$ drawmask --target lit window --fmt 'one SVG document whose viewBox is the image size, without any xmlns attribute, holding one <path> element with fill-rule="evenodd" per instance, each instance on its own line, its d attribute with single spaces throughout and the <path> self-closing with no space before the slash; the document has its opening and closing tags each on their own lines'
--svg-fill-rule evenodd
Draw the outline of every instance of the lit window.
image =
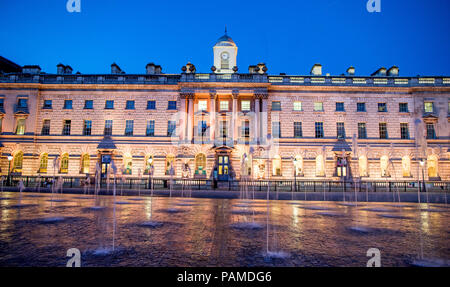
<svg viewBox="0 0 450 287">
<path fill-rule="evenodd" d="M 16 131 L 16 135 L 24 135 L 25 133 L 25 119 L 18 119 L 17 122 Z"/>
<path fill-rule="evenodd" d="M 39 173 L 47 173 L 48 161 L 48 155 L 47 153 L 43 153 L 41 156 L 40 161 Z"/>
<path fill-rule="evenodd" d="M 90 163 L 90 158 L 89 154 L 83 154 L 81 158 L 81 166 L 80 173 L 88 174 L 89 173 Z"/>
<path fill-rule="evenodd" d="M 378 112 L 387 112 L 387 107 L 386 103 L 378 103 Z"/>
<path fill-rule="evenodd" d="M 198 103 L 198 111 L 207 111 L 207 100 L 199 100 Z"/>
<path fill-rule="evenodd" d="M 206 155 L 202 153 L 200 153 L 195 156 L 195 175 L 206 175 Z"/>
<path fill-rule="evenodd" d="M 424 104 L 424 108 L 426 113 L 433 113 L 433 102 L 425 102 Z"/>
<path fill-rule="evenodd" d="M 294 102 L 294 111 L 302 111 L 302 102 L 298 101 Z"/>
<path fill-rule="evenodd" d="M 272 161 L 273 170 L 272 173 L 273 176 L 281 176 L 281 158 L 280 156 L 276 155 Z"/>
<path fill-rule="evenodd" d="M 323 111 L 323 103 L 321 102 L 314 102 L 314 111 Z"/>
<path fill-rule="evenodd" d="M 69 159 L 69 155 L 66 153 L 65 153 L 61 156 L 60 167 L 60 173 L 68 173 Z"/>
<path fill-rule="evenodd" d="M 13 164 L 13 172 L 21 173 L 22 172 L 23 158 L 23 153 L 21 150 L 14 155 Z"/>
<path fill-rule="evenodd" d="M 219 105 L 220 111 L 228 111 L 229 109 L 229 101 L 225 100 L 224 101 L 220 101 Z"/>
<path fill-rule="evenodd" d="M 248 100 L 242 100 L 241 103 L 241 111 L 250 111 L 251 109 L 250 105 L 250 101 Z"/>
</svg>

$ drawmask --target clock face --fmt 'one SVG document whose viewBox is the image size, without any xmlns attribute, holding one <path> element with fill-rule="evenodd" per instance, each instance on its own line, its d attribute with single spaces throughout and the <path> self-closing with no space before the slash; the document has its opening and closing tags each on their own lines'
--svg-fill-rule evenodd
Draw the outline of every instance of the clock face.
<svg viewBox="0 0 450 287">
<path fill-rule="evenodd" d="M 228 55 L 229 57 L 228 53 L 224 52 L 225 53 L 222 53 L 221 57 L 223 57 L 221 58 L 225 60 L 228 59 Z"/>
</svg>

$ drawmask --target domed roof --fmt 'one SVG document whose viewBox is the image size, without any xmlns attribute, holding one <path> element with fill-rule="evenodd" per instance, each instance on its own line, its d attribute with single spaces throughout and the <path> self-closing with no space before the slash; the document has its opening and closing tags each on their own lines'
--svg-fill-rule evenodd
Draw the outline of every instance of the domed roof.
<svg viewBox="0 0 450 287">
<path fill-rule="evenodd" d="M 236 45 L 232 39 L 232 38 L 227 35 L 227 31 L 225 28 L 225 34 L 217 40 L 215 46 L 236 46 Z"/>
</svg>

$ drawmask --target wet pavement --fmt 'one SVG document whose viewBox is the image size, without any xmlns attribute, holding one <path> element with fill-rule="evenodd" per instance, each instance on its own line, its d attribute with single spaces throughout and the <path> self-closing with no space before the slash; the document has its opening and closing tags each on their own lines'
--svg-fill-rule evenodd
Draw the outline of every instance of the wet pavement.
<svg viewBox="0 0 450 287">
<path fill-rule="evenodd" d="M 149 197 L 123 196 L 115 198 L 111 196 L 100 196 L 67 194 L 61 195 L 0 192 L 0 266 L 65 266 L 69 258 L 65 256 L 68 249 L 77 247 L 81 252 L 81 266 L 321 266 L 355 266 L 364 267 L 369 259 L 366 254 L 369 248 L 378 248 L 381 252 L 381 266 L 408 266 L 415 264 L 428 265 L 417 259 L 423 258 L 434 263 L 448 265 L 450 258 L 450 208 L 444 204 L 386 203 L 355 203 L 307 201 L 273 201 L 257 200 Z"/>
</svg>

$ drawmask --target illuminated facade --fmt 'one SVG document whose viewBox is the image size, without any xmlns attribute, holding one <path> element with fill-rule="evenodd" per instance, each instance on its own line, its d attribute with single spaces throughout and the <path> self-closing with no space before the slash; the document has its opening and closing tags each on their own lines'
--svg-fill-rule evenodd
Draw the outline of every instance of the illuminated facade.
<svg viewBox="0 0 450 287">
<path fill-rule="evenodd" d="M 423 161 L 425 178 L 431 180 L 450 180 L 449 126 L 450 116 L 450 77 L 400 77 L 396 66 L 387 70 L 382 68 L 369 77 L 355 76 L 354 68 L 349 68 L 344 76 L 323 76 L 321 65 L 314 65 L 309 76 L 268 75 L 265 64 L 250 66 L 248 73 L 239 73 L 236 65 L 237 47 L 229 36 L 223 35 L 214 47 L 214 65 L 211 73 L 197 73 L 195 66 L 189 63 L 182 67 L 182 74 L 163 74 L 159 65 L 147 64 L 145 74 L 125 74 L 116 63 L 111 66 L 111 74 L 72 74 L 72 68 L 61 64 L 57 66 L 57 74 L 41 73 L 39 66 L 24 66 L 21 72 L 3 72 L 0 76 L 1 173 L 6 176 L 10 165 L 12 174 L 80 176 L 95 173 L 97 162 L 105 174 L 113 160 L 125 177 L 145 176 L 153 164 L 155 177 L 181 177 L 210 178 L 214 176 L 223 181 L 248 176 L 255 179 L 281 179 L 334 180 L 361 178 L 365 180 L 416 180 L 420 172 L 419 160 Z"/>
</svg>

